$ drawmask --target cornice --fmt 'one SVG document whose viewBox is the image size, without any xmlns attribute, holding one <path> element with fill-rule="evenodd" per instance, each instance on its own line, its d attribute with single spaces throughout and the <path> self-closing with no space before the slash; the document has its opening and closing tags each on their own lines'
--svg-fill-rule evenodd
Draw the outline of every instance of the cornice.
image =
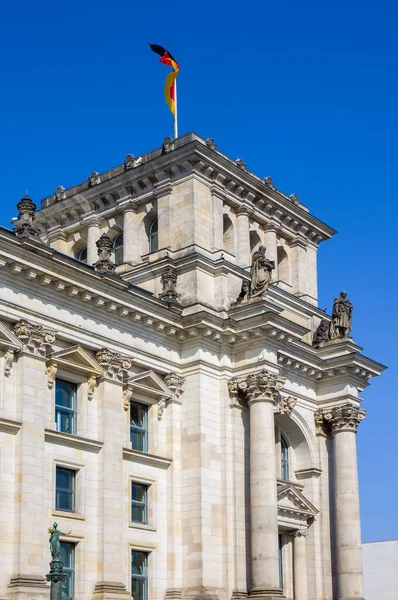
<svg viewBox="0 0 398 600">
<path fill-rule="evenodd" d="M 0 432 L 7 433 L 12 435 L 16 435 L 19 431 L 22 425 L 22 422 L 10 420 L 2 418 L 0 418 Z"/>
<path fill-rule="evenodd" d="M 138 451 L 133 449 L 123 448 L 123 459 L 132 462 L 152 466 L 157 468 L 166 469 L 169 467 L 172 462 L 172 459 Z"/>
<path fill-rule="evenodd" d="M 60 432 L 48 429 L 45 429 L 45 441 L 57 445 L 69 447 L 80 450 L 90 452 L 97 454 L 99 453 L 104 443 L 98 441 L 89 439 Z"/>
</svg>

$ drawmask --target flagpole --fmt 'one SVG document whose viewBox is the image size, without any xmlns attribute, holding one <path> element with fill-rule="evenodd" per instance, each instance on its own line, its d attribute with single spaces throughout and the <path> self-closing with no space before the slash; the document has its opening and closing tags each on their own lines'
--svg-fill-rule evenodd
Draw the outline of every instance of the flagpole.
<svg viewBox="0 0 398 600">
<path fill-rule="evenodd" d="M 174 124 L 174 139 L 178 139 L 178 115 L 177 90 L 177 80 L 175 80 L 174 83 L 175 104 Z"/>
</svg>

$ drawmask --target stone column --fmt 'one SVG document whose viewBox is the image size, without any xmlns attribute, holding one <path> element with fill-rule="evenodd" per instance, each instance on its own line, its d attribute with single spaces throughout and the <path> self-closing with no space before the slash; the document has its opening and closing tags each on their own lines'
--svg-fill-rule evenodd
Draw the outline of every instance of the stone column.
<svg viewBox="0 0 398 600">
<path fill-rule="evenodd" d="M 123 215 L 123 263 L 137 264 L 140 262 L 141 252 L 140 225 L 139 217 L 137 213 L 137 206 L 132 203 L 129 203 L 124 210 Z"/>
<path fill-rule="evenodd" d="M 104 375 L 100 381 L 97 394 L 100 419 L 99 423 L 100 437 L 104 444 L 98 457 L 99 486 L 98 493 L 97 565 L 97 575 L 98 579 L 95 585 L 92 600 L 128 600 L 132 596 L 126 591 L 124 569 L 127 547 L 125 535 L 126 517 L 124 498 L 125 482 L 123 468 L 122 445 L 124 441 L 123 432 L 125 421 L 123 406 L 122 385 L 125 378 L 125 371 L 131 367 L 131 361 L 118 353 L 106 349 L 102 349 L 96 353 L 96 359 L 105 370 Z"/>
<path fill-rule="evenodd" d="M 277 243 L 276 232 L 276 226 L 273 224 L 268 224 L 265 229 L 265 236 L 266 256 L 268 259 L 274 261 L 275 265 L 275 268 L 272 272 L 272 280 L 277 282 L 279 278 L 278 271 Z"/>
<path fill-rule="evenodd" d="M 249 266 L 251 262 L 249 221 L 249 213 L 247 208 L 243 206 L 237 210 L 237 264 L 240 266 L 245 267 Z"/>
<path fill-rule="evenodd" d="M 223 191 L 214 185 L 211 186 L 212 206 L 211 240 L 211 250 L 219 250 L 223 248 Z"/>
<path fill-rule="evenodd" d="M 307 294 L 307 280 L 306 282 L 307 271 L 306 244 L 302 238 L 297 237 L 290 243 L 291 255 L 291 277 L 292 293 L 296 295 L 302 296 Z"/>
<path fill-rule="evenodd" d="M 292 533 L 293 540 L 293 559 L 294 581 L 294 600 L 308 600 L 307 562 L 306 547 L 306 537 L 308 534 L 308 530 L 304 529 L 305 530 L 298 530 Z"/>
<path fill-rule="evenodd" d="M 92 265 L 97 259 L 97 248 L 96 243 L 100 236 L 99 218 L 93 217 L 88 221 L 87 228 L 87 264 Z"/>
<path fill-rule="evenodd" d="M 334 469 L 337 557 L 338 593 L 339 600 L 364 600 L 363 581 L 362 554 L 357 463 L 356 442 L 356 434 L 359 423 L 365 417 L 365 411 L 351 404 L 347 404 L 324 411 L 324 418 L 330 424 L 334 438 Z"/>
<path fill-rule="evenodd" d="M 274 420 L 274 407 L 279 399 L 279 391 L 284 384 L 284 380 L 271 373 L 263 371 L 249 375 L 245 380 L 231 380 L 229 384 L 230 394 L 236 394 L 243 393 L 247 400 L 250 410 L 250 489 L 251 523 L 252 573 L 252 580 L 253 586 L 249 595 L 256 598 L 271 600 L 283 597 L 279 584 L 278 534 L 277 485 Z"/>
</svg>

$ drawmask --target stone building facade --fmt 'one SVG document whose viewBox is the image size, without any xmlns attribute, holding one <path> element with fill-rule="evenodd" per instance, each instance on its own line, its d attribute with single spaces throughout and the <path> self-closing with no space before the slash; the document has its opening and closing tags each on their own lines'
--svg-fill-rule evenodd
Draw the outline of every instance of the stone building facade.
<svg viewBox="0 0 398 600">
<path fill-rule="evenodd" d="M 360 600 L 363 594 L 356 446 L 356 431 L 364 415 L 359 394 L 385 367 L 366 357 L 350 336 L 312 346 L 312 338 L 321 320 L 331 321 L 317 306 L 317 248 L 336 232 L 310 214 L 295 195 L 289 197 L 277 190 L 270 178 L 262 179 L 248 171 L 243 160 L 233 161 L 217 150 L 214 142 L 191 133 L 137 158 L 129 155 L 122 165 L 102 174 L 93 172 L 87 181 L 43 199 L 39 211 L 27 196 L 20 203 L 13 231 L 0 227 L 0 600 L 49 600 L 49 588 L 45 581 L 49 560 L 48 529 L 55 520 L 62 532 L 62 549 L 67 575 L 64 597 L 79 600 L 124 600 L 133 596 L 138 600 L 241 600 L 245 598 L 311 600 Z M 275 266 L 271 285 L 262 296 L 235 302 L 244 286 L 250 283 L 251 256 L 262 244 Z"/>
</svg>

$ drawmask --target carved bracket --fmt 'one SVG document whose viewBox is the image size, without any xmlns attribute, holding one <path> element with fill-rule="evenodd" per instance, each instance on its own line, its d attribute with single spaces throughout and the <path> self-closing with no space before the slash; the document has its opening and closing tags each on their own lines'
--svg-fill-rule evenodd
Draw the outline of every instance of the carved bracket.
<svg viewBox="0 0 398 600">
<path fill-rule="evenodd" d="M 7 349 L 5 352 L 4 357 L 4 376 L 9 377 L 11 373 L 13 363 L 15 354 L 15 351 L 11 349 Z"/>
<path fill-rule="evenodd" d="M 57 363 L 50 361 L 46 363 L 46 371 L 47 385 L 49 389 L 53 388 L 57 371 Z"/>
</svg>

